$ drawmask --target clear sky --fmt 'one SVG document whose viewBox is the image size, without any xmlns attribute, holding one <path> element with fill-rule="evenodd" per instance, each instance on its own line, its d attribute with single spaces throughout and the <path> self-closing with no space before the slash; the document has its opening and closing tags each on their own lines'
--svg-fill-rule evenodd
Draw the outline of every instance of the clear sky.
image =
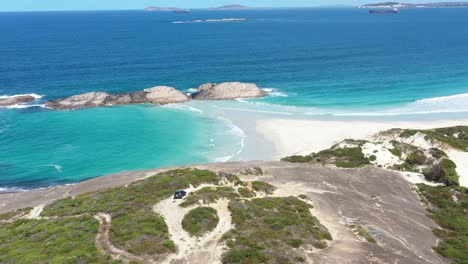
<svg viewBox="0 0 468 264">
<path fill-rule="evenodd" d="M 255 7 L 310 7 L 328 5 L 353 5 L 355 6 L 369 3 L 384 2 L 387 0 L 378 0 L 374 1 L 370 0 L 253 0 L 171 0 L 82 0 L 0 0 L 0 11 L 49 11 L 72 10 L 117 10 L 140 9 L 151 5 L 155 6 L 176 7 L 196 8 L 211 7 L 232 4 L 238 4 Z M 408 2 L 419 3 L 428 1 L 417 0 Z"/>
</svg>

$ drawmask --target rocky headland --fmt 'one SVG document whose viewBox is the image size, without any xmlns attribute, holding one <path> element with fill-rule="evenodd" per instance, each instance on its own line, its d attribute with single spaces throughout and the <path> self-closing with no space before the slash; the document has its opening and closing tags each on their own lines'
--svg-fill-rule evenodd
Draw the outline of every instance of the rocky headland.
<svg viewBox="0 0 468 264">
<path fill-rule="evenodd" d="M 159 105 L 174 103 L 180 103 L 185 102 L 191 99 L 200 100 L 231 100 L 241 98 L 256 98 L 266 96 L 266 92 L 261 89 L 252 83 L 227 82 L 218 84 L 209 83 L 201 85 L 194 94 L 188 96 L 175 88 L 166 86 L 158 86 L 131 93 L 117 94 L 113 94 L 102 92 L 92 92 L 73 96 L 66 98 L 53 100 L 46 103 L 47 107 L 58 110 L 68 110 L 84 108 L 107 106 L 136 104 L 149 103 Z"/>
<path fill-rule="evenodd" d="M 4 98 L 0 98 L 0 107 L 12 106 L 13 105 L 28 103 L 33 101 L 37 99 L 37 98 L 31 95 L 20 95 L 16 96 L 13 96 Z"/>
</svg>

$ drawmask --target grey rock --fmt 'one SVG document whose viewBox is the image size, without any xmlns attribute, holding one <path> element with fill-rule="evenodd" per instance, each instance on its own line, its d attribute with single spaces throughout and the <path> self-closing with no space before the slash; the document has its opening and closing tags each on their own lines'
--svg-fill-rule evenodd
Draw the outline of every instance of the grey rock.
<svg viewBox="0 0 468 264">
<path fill-rule="evenodd" d="M 71 97 L 63 99 L 59 99 L 47 102 L 46 106 L 53 109 L 62 110 L 67 110 L 83 108 L 118 105 L 138 104 L 143 103 L 163 104 L 184 102 L 190 99 L 186 95 L 172 87 L 162 86 L 157 87 L 149 88 L 143 91 L 121 94 L 112 94 L 101 92 L 94 92 L 71 96 Z"/>
<path fill-rule="evenodd" d="M 193 99 L 198 100 L 231 100 L 241 98 L 257 98 L 266 96 L 266 92 L 259 88 L 256 84 L 252 83 L 230 82 L 226 82 L 217 84 L 211 83 L 202 84 L 192 96 Z"/>
<path fill-rule="evenodd" d="M 185 102 L 189 100 L 188 96 L 172 87 L 164 86 L 158 86 L 156 87 L 150 88 L 143 90 L 145 91 L 148 102 L 156 104 L 161 104 L 176 103 Z"/>
<path fill-rule="evenodd" d="M 20 96 L 16 96 L 4 98 L 0 98 L 0 106 L 9 106 L 13 105 L 26 103 L 34 101 L 36 98 L 32 96 L 28 95 L 18 95 Z"/>
</svg>

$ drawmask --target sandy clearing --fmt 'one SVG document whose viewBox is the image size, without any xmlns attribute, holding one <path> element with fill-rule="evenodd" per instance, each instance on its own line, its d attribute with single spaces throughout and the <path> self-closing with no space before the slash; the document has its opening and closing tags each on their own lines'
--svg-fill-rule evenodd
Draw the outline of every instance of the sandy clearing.
<svg viewBox="0 0 468 264">
<path fill-rule="evenodd" d="M 224 245 L 217 243 L 223 234 L 227 232 L 233 228 L 231 217 L 228 207 L 229 201 L 225 199 L 218 200 L 216 203 L 202 205 L 216 209 L 220 221 L 214 230 L 199 238 L 190 236 L 182 227 L 182 221 L 185 215 L 192 209 L 199 207 L 199 205 L 195 205 L 184 208 L 179 206 L 184 200 L 175 200 L 171 197 L 160 202 L 153 207 L 153 210 L 164 217 L 169 230 L 170 236 L 178 248 L 178 252 L 169 256 L 163 263 L 177 263 L 181 261 L 184 263 L 221 263 L 221 257 L 224 252 Z M 193 186 L 184 190 L 189 194 L 205 187 L 220 187 L 216 185 L 203 184 L 195 188 Z"/>
</svg>

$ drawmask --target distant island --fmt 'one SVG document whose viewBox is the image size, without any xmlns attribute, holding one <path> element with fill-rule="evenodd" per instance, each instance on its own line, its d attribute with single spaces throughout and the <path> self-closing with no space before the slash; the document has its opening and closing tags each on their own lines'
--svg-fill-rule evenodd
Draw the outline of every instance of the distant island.
<svg viewBox="0 0 468 264">
<path fill-rule="evenodd" d="M 221 19 L 214 19 L 196 20 L 191 20 L 175 21 L 171 23 L 176 24 L 194 23 L 207 23 L 226 22 L 234 22 L 247 21 L 250 19 L 246 18 L 223 18 Z"/>
<path fill-rule="evenodd" d="M 360 6 L 359 8 L 443 8 L 464 7 L 468 7 L 468 2 L 439 2 L 433 3 L 415 4 L 411 3 L 389 2 L 383 2 L 381 3 L 369 4 Z"/>
<path fill-rule="evenodd" d="M 144 11 L 153 12 L 178 12 L 189 13 L 190 11 L 191 10 L 182 8 L 168 7 L 161 7 L 149 6 L 144 9 Z"/>
<path fill-rule="evenodd" d="M 207 9 L 209 10 L 238 10 L 249 9 L 249 7 L 241 5 L 227 5 L 223 6 L 210 8 Z"/>
</svg>

